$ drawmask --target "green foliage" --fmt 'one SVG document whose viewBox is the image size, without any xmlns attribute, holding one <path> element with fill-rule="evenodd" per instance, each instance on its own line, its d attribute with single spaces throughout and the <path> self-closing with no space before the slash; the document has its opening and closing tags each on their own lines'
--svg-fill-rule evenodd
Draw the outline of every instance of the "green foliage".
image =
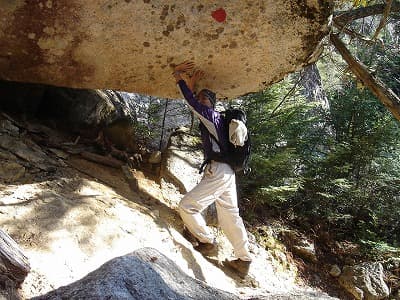
<svg viewBox="0 0 400 300">
<path fill-rule="evenodd" d="M 382 238 L 389 240 L 392 244 L 397 244 L 399 240 L 399 230 L 400 205 L 398 197 L 400 191 L 399 186 L 394 183 L 400 179 L 398 169 L 398 158 L 400 151 L 400 144 L 398 143 L 400 136 L 399 123 L 365 90 L 359 91 L 354 84 L 347 87 L 346 92 L 337 93 L 330 97 L 332 122 L 335 134 L 335 143 L 329 147 L 329 153 L 315 165 L 309 168 L 305 174 L 307 178 L 304 190 L 300 193 L 306 203 L 313 206 L 313 212 L 320 217 L 330 218 L 332 214 L 343 213 L 352 215 L 352 220 L 348 223 L 334 223 L 343 237 L 349 236 L 349 232 L 356 238 L 360 238 L 376 240 Z"/>
<path fill-rule="evenodd" d="M 247 198 L 251 199 L 249 208 L 255 212 L 265 210 L 274 211 L 281 215 L 291 210 L 298 220 L 308 220 L 302 224 L 325 223 L 335 232 L 338 238 L 371 241 L 385 241 L 393 246 L 399 246 L 400 236 L 400 131 L 399 124 L 385 108 L 365 89 L 360 89 L 352 78 L 346 77 L 341 79 L 341 87 L 328 90 L 330 109 L 329 115 L 314 103 L 309 103 L 297 92 L 293 95 L 285 98 L 290 86 L 289 80 L 275 85 L 262 93 L 248 96 L 245 100 L 254 149 L 251 165 L 253 172 L 241 181 L 241 185 Z"/>
<path fill-rule="evenodd" d="M 367 6 L 367 2 L 369 1 L 366 0 L 353 0 L 353 4 L 355 7 L 364 6 L 364 7 Z"/>
<path fill-rule="evenodd" d="M 249 176 L 243 179 L 241 183 L 243 188 L 247 191 L 251 191 L 252 197 L 257 200 L 258 205 L 266 204 L 276 207 L 292 198 L 302 185 L 303 178 L 301 172 L 311 152 L 316 151 L 314 145 L 325 139 L 325 135 L 321 133 L 324 129 L 319 126 L 321 119 L 310 111 L 316 110 L 316 105 L 308 103 L 298 92 L 293 97 L 289 97 L 282 103 L 283 94 L 288 93 L 291 81 L 288 80 L 261 93 L 249 96 L 244 101 L 247 110 L 249 127 L 252 132 L 253 155 L 251 163 L 252 171 Z"/>
<path fill-rule="evenodd" d="M 351 6 L 355 8 L 363 7 L 374 4 L 378 1 L 360 0 L 336 0 L 335 3 L 336 7 L 349 6 Z"/>
<path fill-rule="evenodd" d="M 147 140 L 148 141 L 155 138 L 159 138 L 160 134 L 156 128 L 158 129 L 161 120 L 161 116 L 159 112 L 161 108 L 164 104 L 163 101 L 162 101 L 158 99 L 154 99 L 150 98 L 150 102 L 147 111 L 147 120 L 148 124 L 145 131 L 146 136 Z"/>
<path fill-rule="evenodd" d="M 382 260 L 382 258 L 393 257 L 399 257 L 400 253 L 400 252 L 399 248 L 396 248 L 391 246 L 384 242 L 376 242 L 368 240 L 360 240 L 362 254 L 368 258 L 369 259 L 378 260 Z"/>
</svg>

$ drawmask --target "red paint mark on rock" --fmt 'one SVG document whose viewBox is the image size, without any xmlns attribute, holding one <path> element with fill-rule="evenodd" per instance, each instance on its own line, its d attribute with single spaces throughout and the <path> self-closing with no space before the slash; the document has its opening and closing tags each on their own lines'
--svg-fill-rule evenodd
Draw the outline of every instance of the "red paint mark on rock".
<svg viewBox="0 0 400 300">
<path fill-rule="evenodd" d="M 212 12 L 211 16 L 218 22 L 223 22 L 225 21 L 227 16 L 226 11 L 222 8 L 220 8 Z"/>
</svg>

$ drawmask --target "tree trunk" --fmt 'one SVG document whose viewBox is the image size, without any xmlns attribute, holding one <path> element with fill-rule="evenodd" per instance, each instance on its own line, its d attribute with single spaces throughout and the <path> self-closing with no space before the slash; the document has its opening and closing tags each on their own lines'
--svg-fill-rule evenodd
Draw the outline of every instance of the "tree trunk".
<svg viewBox="0 0 400 300">
<path fill-rule="evenodd" d="M 350 52 L 336 34 L 331 34 L 330 39 L 331 41 L 348 65 L 353 74 L 387 107 L 396 119 L 400 121 L 400 98 L 389 88 L 385 86 L 385 84 L 371 74 L 369 71 L 358 59 L 354 58 Z"/>
<path fill-rule="evenodd" d="M 14 282 L 18 285 L 23 282 L 30 270 L 30 267 L 28 259 L 22 252 L 17 243 L 4 231 L 0 228 L 0 275 L 1 283 L 4 284 L 7 279 L 8 279 Z"/>
<path fill-rule="evenodd" d="M 166 130 L 165 119 L 166 121 L 167 110 L 169 101 L 167 98 L 165 101 L 165 105 L 163 117 L 161 128 L 161 135 L 159 145 L 159 149 L 157 150 L 161 151 L 162 149 L 163 142 L 164 138 L 164 133 Z"/>
<path fill-rule="evenodd" d="M 309 102 L 316 102 L 321 103 L 323 108 L 329 110 L 329 103 L 326 95 L 322 86 L 322 82 L 319 71 L 316 64 L 311 64 L 302 70 L 303 74 L 302 79 L 300 83 L 303 88 L 303 93 Z"/>
</svg>

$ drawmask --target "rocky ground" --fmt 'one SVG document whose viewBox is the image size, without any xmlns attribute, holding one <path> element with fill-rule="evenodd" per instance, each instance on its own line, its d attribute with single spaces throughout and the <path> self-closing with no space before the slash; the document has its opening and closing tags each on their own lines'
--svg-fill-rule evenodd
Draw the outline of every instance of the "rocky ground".
<svg viewBox="0 0 400 300">
<path fill-rule="evenodd" d="M 259 245 L 251 234 L 251 250 L 255 257 L 248 278 L 243 280 L 234 273 L 222 267 L 221 261 L 232 256 L 231 247 L 221 232 L 215 229 L 220 245 L 219 256 L 206 259 L 192 247 L 191 243 L 182 236 L 182 223 L 176 211 L 176 205 L 182 196 L 175 186 L 161 179 L 157 182 L 149 178 L 141 171 L 111 167 L 91 161 L 81 155 L 83 151 L 92 150 L 91 146 L 71 136 L 64 135 L 40 124 L 21 122 L 3 114 L 0 119 L 0 162 L 2 166 L 0 173 L 0 225 L 20 246 L 29 259 L 31 270 L 21 287 L 21 295 L 26 298 L 38 296 L 76 281 L 111 259 L 145 247 L 154 248 L 173 261 L 187 274 L 212 286 L 247 299 L 257 299 L 267 295 L 282 295 L 295 299 L 329 299 L 323 292 L 299 286 L 296 276 L 296 268 L 282 264 L 284 257 L 279 259 Z"/>
</svg>

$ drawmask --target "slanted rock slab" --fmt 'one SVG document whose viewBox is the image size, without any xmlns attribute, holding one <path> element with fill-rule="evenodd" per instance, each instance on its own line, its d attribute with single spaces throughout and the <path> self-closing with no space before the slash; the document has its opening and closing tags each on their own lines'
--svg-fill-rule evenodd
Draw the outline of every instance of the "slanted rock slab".
<svg viewBox="0 0 400 300">
<path fill-rule="evenodd" d="M 192 134 L 190 134 L 188 128 L 182 128 L 177 130 L 171 134 L 164 156 L 162 164 L 161 173 L 162 177 L 170 181 L 178 187 L 179 187 L 181 193 L 186 193 L 195 187 L 202 177 L 202 175 L 198 171 L 203 161 L 203 154 L 200 148 L 201 146 L 199 138 Z"/>
</svg>

